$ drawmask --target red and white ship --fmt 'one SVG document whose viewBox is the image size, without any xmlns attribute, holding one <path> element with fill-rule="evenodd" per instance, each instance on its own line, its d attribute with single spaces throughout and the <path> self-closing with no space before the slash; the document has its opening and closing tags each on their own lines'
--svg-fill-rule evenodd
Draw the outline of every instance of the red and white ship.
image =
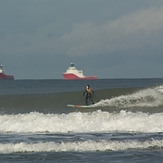
<svg viewBox="0 0 163 163">
<path fill-rule="evenodd" d="M 79 79 L 98 79 L 98 77 L 96 76 L 85 76 L 83 75 L 83 71 L 81 70 L 77 70 L 73 62 L 72 64 L 71 62 L 70 66 L 64 74 L 63 72 L 63 75 L 66 80 Z"/>
<path fill-rule="evenodd" d="M 6 75 L 3 69 L 2 65 L 0 65 L 0 80 L 5 79 L 14 79 L 14 76 L 10 75 Z"/>
</svg>

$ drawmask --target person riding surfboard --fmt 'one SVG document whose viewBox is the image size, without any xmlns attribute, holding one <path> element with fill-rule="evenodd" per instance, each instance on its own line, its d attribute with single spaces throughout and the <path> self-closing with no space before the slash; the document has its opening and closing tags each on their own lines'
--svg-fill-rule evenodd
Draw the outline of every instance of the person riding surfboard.
<svg viewBox="0 0 163 163">
<path fill-rule="evenodd" d="M 85 102 L 87 106 L 89 101 L 90 104 L 94 104 L 93 96 L 94 92 L 94 90 L 89 86 L 91 85 L 87 85 L 85 91 L 83 92 L 83 96 L 85 96 Z"/>
</svg>

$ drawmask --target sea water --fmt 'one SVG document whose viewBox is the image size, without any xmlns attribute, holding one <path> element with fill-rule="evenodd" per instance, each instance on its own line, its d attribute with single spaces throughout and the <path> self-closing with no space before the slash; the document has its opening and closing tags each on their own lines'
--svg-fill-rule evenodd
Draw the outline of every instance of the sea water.
<svg viewBox="0 0 163 163">
<path fill-rule="evenodd" d="M 118 163 L 127 162 L 162 162 L 163 156 L 163 79 L 100 79 L 98 80 L 72 80 L 68 81 L 62 80 L 24 80 L 0 81 L 0 161 L 3 162 L 90 162 L 114 162 Z M 84 104 L 83 92 L 87 84 L 91 85 L 95 92 L 94 96 L 95 104 L 91 108 L 81 109 L 69 108 L 66 104 Z"/>
</svg>

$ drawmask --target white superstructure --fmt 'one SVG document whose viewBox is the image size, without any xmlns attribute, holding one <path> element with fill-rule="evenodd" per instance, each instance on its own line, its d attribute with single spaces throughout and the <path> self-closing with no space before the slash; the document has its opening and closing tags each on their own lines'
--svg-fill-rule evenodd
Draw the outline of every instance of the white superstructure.
<svg viewBox="0 0 163 163">
<path fill-rule="evenodd" d="M 0 67 L 0 73 L 3 73 L 3 68 L 1 64 Z"/>
</svg>

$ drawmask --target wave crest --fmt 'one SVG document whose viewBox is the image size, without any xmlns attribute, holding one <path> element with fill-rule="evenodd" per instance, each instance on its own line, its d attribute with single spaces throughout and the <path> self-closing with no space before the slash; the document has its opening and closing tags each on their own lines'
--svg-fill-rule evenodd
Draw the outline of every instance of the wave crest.
<svg viewBox="0 0 163 163">
<path fill-rule="evenodd" d="M 104 99 L 100 100 L 99 102 L 95 104 L 95 107 L 108 107 L 106 106 L 113 107 L 122 108 L 139 107 L 155 107 L 162 106 L 163 104 L 163 86 L 158 86 L 160 87 L 150 88 L 146 89 L 135 92 L 131 94 L 125 95 L 123 95 L 109 99 Z"/>
</svg>

